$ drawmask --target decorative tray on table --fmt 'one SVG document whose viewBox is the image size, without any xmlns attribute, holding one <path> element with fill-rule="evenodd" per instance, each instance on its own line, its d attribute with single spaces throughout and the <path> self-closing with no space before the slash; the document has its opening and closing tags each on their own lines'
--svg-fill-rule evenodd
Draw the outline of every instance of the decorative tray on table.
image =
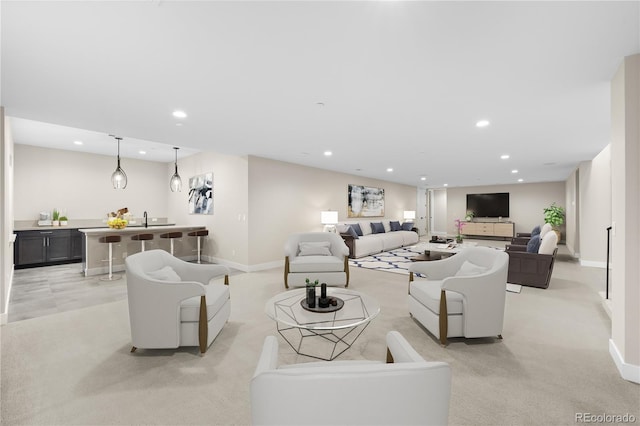
<svg viewBox="0 0 640 426">
<path fill-rule="evenodd" d="M 309 307 L 305 296 L 300 302 L 300 305 L 306 310 L 313 312 L 321 313 L 325 313 L 334 312 L 340 310 L 344 305 L 344 301 L 337 297 L 331 296 L 327 298 L 331 301 L 331 300 L 335 300 L 337 303 L 334 305 L 330 303 L 328 307 L 319 307 L 319 301 L 320 297 L 316 297 L 315 307 Z"/>
</svg>

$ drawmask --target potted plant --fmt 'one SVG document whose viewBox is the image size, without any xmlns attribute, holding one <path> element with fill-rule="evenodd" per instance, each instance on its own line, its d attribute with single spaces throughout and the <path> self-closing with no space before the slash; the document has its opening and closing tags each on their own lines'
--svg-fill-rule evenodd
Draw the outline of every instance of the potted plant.
<svg viewBox="0 0 640 426">
<path fill-rule="evenodd" d="M 476 214 L 472 211 L 467 211 L 465 219 L 467 222 L 471 222 L 473 219 L 475 215 Z"/>
<path fill-rule="evenodd" d="M 464 224 L 466 223 L 459 219 L 455 219 L 454 223 L 457 230 L 456 241 L 457 243 L 461 243 L 463 242 L 462 233 L 462 228 L 466 225 Z"/>
<path fill-rule="evenodd" d="M 68 224 L 68 220 L 67 216 L 63 216 L 65 215 L 59 217 L 59 222 L 61 226 L 66 226 Z"/>
<path fill-rule="evenodd" d="M 308 307 L 311 308 L 315 308 L 316 297 L 316 293 L 315 288 L 319 283 L 319 280 L 316 279 L 314 283 L 310 282 L 309 278 L 305 278 L 306 288 L 306 302 Z"/>
<path fill-rule="evenodd" d="M 550 224 L 555 233 L 558 235 L 558 241 L 560 241 L 561 234 L 559 228 L 564 222 L 565 218 L 565 210 L 563 207 L 557 206 L 555 202 L 553 202 L 552 205 L 543 209 L 544 215 L 544 222 Z"/>
<path fill-rule="evenodd" d="M 59 210 L 58 210 L 55 208 L 54 207 L 52 214 L 52 226 L 59 226 L 60 222 L 59 223 L 60 214 Z"/>
</svg>

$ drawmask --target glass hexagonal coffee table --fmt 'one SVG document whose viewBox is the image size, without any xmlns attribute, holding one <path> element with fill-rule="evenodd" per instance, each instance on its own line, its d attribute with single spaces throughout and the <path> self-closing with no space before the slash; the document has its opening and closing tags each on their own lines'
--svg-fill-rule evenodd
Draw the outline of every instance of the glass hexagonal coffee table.
<svg viewBox="0 0 640 426">
<path fill-rule="evenodd" d="M 327 290 L 327 296 L 340 298 L 345 303 L 341 309 L 331 312 L 313 312 L 303 308 L 301 302 L 306 296 L 305 288 L 293 290 L 278 294 L 269 300 L 265 306 L 265 313 L 276 322 L 278 332 L 292 348 L 296 353 L 318 359 L 327 360 L 332 360 L 350 348 L 372 319 L 376 317 L 380 311 L 380 306 L 375 299 L 357 291 L 330 287 Z"/>
</svg>

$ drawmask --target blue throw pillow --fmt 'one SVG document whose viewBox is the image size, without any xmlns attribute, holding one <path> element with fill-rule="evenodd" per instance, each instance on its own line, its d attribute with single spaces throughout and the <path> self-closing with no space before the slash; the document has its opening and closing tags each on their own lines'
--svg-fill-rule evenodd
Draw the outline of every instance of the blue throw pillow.
<svg viewBox="0 0 640 426">
<path fill-rule="evenodd" d="M 539 235 L 541 231 L 541 229 L 539 225 L 537 226 L 535 226 L 531 232 L 531 236 Z"/>
<path fill-rule="evenodd" d="M 538 253 L 539 248 L 541 243 L 539 235 L 535 235 L 533 236 L 532 236 L 527 245 L 527 252 L 532 253 Z"/>
<path fill-rule="evenodd" d="M 370 225 L 371 225 L 372 233 L 375 234 L 381 233 L 385 233 L 384 225 L 381 222 L 377 223 L 371 222 Z"/>
<path fill-rule="evenodd" d="M 346 233 L 347 233 L 355 239 L 357 239 L 359 238 L 357 233 L 353 226 L 348 226 Z"/>
<path fill-rule="evenodd" d="M 353 224 L 351 224 L 350 227 L 355 231 L 357 236 L 363 236 L 363 233 L 361 228 L 359 224 L 357 223 Z"/>
<path fill-rule="evenodd" d="M 407 231 L 411 231 L 414 226 L 413 222 L 404 222 L 402 225 L 402 230 Z"/>
<path fill-rule="evenodd" d="M 402 230 L 402 228 L 399 222 L 400 221 L 390 221 L 390 231 L 398 231 Z"/>
</svg>

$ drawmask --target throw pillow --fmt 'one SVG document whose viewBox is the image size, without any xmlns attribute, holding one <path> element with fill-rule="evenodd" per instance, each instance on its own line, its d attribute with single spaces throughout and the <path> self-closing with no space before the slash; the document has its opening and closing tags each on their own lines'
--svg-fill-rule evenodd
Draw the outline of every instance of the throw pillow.
<svg viewBox="0 0 640 426">
<path fill-rule="evenodd" d="M 359 224 L 357 223 L 353 224 L 351 224 L 350 227 L 355 231 L 358 236 L 363 236 L 363 232 Z"/>
<path fill-rule="evenodd" d="M 332 255 L 329 249 L 331 243 L 327 242 L 300 242 L 299 245 L 299 256 L 330 256 Z"/>
<path fill-rule="evenodd" d="M 531 236 L 539 235 L 541 231 L 541 229 L 539 225 L 536 225 L 531 232 Z"/>
<path fill-rule="evenodd" d="M 358 239 L 359 237 L 356 231 L 353 226 L 348 226 L 346 233 L 353 237 L 354 239 Z"/>
<path fill-rule="evenodd" d="M 166 266 L 158 270 L 147 272 L 147 275 L 154 279 L 165 281 L 181 281 L 180 277 L 170 266 Z"/>
<path fill-rule="evenodd" d="M 370 222 L 359 222 L 363 235 L 368 235 L 372 233 L 372 229 L 370 225 Z"/>
<path fill-rule="evenodd" d="M 459 277 L 479 275 L 487 271 L 487 268 L 480 266 L 465 260 L 458 271 L 455 276 Z"/>
<path fill-rule="evenodd" d="M 348 233 L 349 231 L 348 232 L 349 225 L 343 224 L 339 224 L 335 226 L 338 233 Z"/>
<path fill-rule="evenodd" d="M 390 224 L 390 229 L 393 233 L 393 231 L 398 231 L 402 230 L 402 228 L 399 221 L 391 221 Z"/>
<path fill-rule="evenodd" d="M 384 225 L 380 222 L 377 223 L 371 222 L 371 229 L 373 234 L 384 233 L 385 233 Z"/>
<path fill-rule="evenodd" d="M 413 222 L 404 222 L 402 225 L 402 230 L 407 231 L 411 231 L 414 226 Z"/>
<path fill-rule="evenodd" d="M 552 255 L 557 247 L 557 240 L 558 242 L 557 234 L 554 231 L 548 232 L 542 240 L 538 252 L 540 254 Z"/>
<path fill-rule="evenodd" d="M 541 243 L 540 237 L 539 235 L 536 235 L 532 236 L 527 244 L 527 252 L 532 253 L 538 253 L 539 248 Z"/>
</svg>

